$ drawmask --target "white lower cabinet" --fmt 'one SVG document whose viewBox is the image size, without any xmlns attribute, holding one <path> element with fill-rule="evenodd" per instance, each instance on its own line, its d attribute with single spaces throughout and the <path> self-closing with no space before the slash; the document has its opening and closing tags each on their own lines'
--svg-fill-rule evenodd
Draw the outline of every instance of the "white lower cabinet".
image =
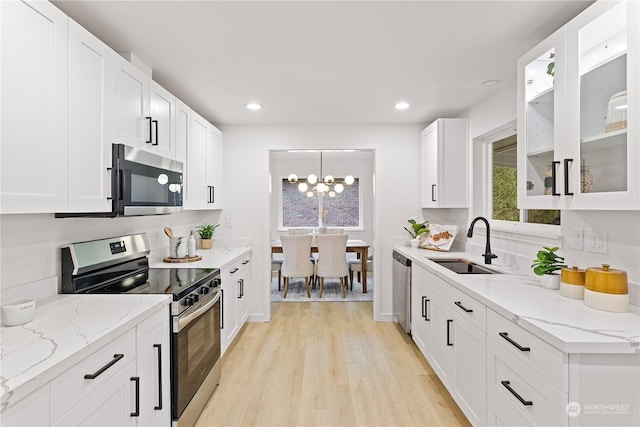
<svg viewBox="0 0 640 427">
<path fill-rule="evenodd" d="M 250 251 L 249 253 L 221 272 L 223 297 L 222 306 L 222 316 L 223 320 L 221 337 L 222 355 L 229 347 L 248 318 L 249 308 L 249 296 L 251 273 L 251 259 L 252 255 Z"/>
<path fill-rule="evenodd" d="M 46 384 L 29 395 L 28 398 L 23 399 L 0 414 L 0 424 L 4 427 L 24 427 L 28 426 L 33 427 L 50 425 L 50 415 L 48 410 L 42 410 L 49 407 L 49 385 Z"/>
<path fill-rule="evenodd" d="M 411 332 L 412 338 L 426 359 L 430 358 L 431 348 L 431 337 L 432 311 L 434 296 L 430 291 L 427 285 L 427 273 L 423 268 L 412 268 L 411 287 Z"/>
</svg>

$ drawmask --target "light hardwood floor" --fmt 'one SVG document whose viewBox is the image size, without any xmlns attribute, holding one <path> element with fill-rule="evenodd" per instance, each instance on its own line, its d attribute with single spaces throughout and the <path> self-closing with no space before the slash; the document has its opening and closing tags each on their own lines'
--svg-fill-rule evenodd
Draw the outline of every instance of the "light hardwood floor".
<svg viewBox="0 0 640 427">
<path fill-rule="evenodd" d="M 373 322 L 371 302 L 311 302 L 307 303 L 272 303 L 272 321 L 268 323 L 248 323 L 223 360 L 221 381 L 195 426 L 469 426 L 468 422 L 410 338 L 394 322 Z"/>
</svg>

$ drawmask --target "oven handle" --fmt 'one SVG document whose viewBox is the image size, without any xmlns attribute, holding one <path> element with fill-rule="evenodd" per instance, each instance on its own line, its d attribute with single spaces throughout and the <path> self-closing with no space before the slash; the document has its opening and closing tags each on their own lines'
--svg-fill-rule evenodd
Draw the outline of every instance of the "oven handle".
<svg viewBox="0 0 640 427">
<path fill-rule="evenodd" d="M 190 323 L 202 315 L 211 308 L 214 304 L 220 300 L 220 293 L 218 292 L 212 299 L 196 310 L 189 314 L 183 317 L 178 317 L 177 322 L 177 328 L 172 332 L 176 333 L 179 332 Z"/>
</svg>

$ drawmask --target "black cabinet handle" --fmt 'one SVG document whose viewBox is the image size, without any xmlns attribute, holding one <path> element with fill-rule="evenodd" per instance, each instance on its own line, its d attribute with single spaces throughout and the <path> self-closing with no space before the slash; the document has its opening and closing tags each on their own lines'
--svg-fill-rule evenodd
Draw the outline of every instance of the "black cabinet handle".
<svg viewBox="0 0 640 427">
<path fill-rule="evenodd" d="M 149 121 L 149 138 L 146 142 L 147 144 L 151 144 L 152 142 L 152 117 L 148 116 L 144 118 Z"/>
<path fill-rule="evenodd" d="M 558 161 L 552 161 L 552 189 L 552 195 L 555 196 L 560 196 L 560 193 L 557 192 L 557 188 L 556 169 L 556 165 L 558 165 L 561 163 Z"/>
<path fill-rule="evenodd" d="M 237 281 L 238 287 L 238 294 L 237 298 L 239 299 L 242 298 L 241 284 L 241 280 L 239 280 Z"/>
<path fill-rule="evenodd" d="M 241 297 L 244 297 L 244 279 L 241 279 Z"/>
<path fill-rule="evenodd" d="M 235 273 L 239 270 L 238 268 L 234 268 L 234 269 L 230 271 L 230 274 L 234 274 Z"/>
<path fill-rule="evenodd" d="M 158 144 L 158 120 L 152 120 L 153 123 L 155 128 L 155 142 L 152 143 L 152 145 L 157 146 Z"/>
<path fill-rule="evenodd" d="M 426 321 L 426 300 L 427 300 L 426 296 L 423 296 L 421 297 L 422 301 L 422 310 L 421 317 L 423 317 Z"/>
<path fill-rule="evenodd" d="M 430 301 L 430 299 L 426 298 L 425 299 L 425 321 L 430 321 L 430 320 L 428 309 L 428 304 Z"/>
<path fill-rule="evenodd" d="M 140 378 L 138 377 L 131 377 L 130 380 L 135 382 L 135 411 L 130 414 L 131 417 L 138 417 L 140 414 Z"/>
<path fill-rule="evenodd" d="M 564 194 L 567 195 L 574 195 L 574 193 L 573 192 L 569 192 L 569 172 L 568 170 L 569 162 L 573 162 L 573 159 L 564 159 Z"/>
<path fill-rule="evenodd" d="M 211 203 L 215 203 L 215 187 L 213 186 L 211 186 Z"/>
<path fill-rule="evenodd" d="M 510 383 L 509 381 L 501 381 L 501 384 L 512 394 L 525 406 L 529 406 L 533 405 L 533 401 L 528 401 L 522 398 L 516 391 L 511 388 Z"/>
<path fill-rule="evenodd" d="M 152 347 L 157 348 L 158 358 L 158 405 L 154 407 L 154 410 L 162 410 L 163 397 L 162 386 L 162 358 L 161 354 L 162 352 L 161 348 L 161 344 L 154 344 Z"/>
<path fill-rule="evenodd" d="M 521 351 L 525 352 L 526 351 L 530 351 L 530 347 L 524 347 L 519 344 L 510 338 L 509 337 L 507 332 L 500 332 L 499 335 L 517 348 Z"/>
<path fill-rule="evenodd" d="M 114 354 L 113 359 L 93 374 L 86 374 L 84 375 L 84 379 L 88 379 L 92 380 L 96 378 L 116 363 L 124 357 L 124 354 Z"/>
<path fill-rule="evenodd" d="M 224 329 L 224 289 L 220 289 L 220 309 L 221 325 L 220 329 Z"/>
<path fill-rule="evenodd" d="M 244 265 L 245 265 L 251 261 L 248 260 L 246 260 L 241 263 Z"/>
<path fill-rule="evenodd" d="M 435 194 L 435 190 L 436 184 L 432 184 L 431 189 L 432 197 L 432 201 L 434 202 L 436 201 Z"/>
<path fill-rule="evenodd" d="M 447 322 L 447 346 L 453 346 L 453 343 L 450 342 L 450 325 L 453 321 L 452 319 L 448 319 Z"/>
<path fill-rule="evenodd" d="M 457 301 L 453 303 L 467 313 L 472 313 L 473 311 L 472 309 L 468 309 L 462 305 L 463 304 L 459 301 Z"/>
</svg>

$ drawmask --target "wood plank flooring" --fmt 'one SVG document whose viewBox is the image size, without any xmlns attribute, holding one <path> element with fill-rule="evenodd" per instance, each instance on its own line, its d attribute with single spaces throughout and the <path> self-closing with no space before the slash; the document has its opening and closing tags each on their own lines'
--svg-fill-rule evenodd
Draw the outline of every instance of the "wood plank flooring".
<svg viewBox="0 0 640 427">
<path fill-rule="evenodd" d="M 268 323 L 248 323 L 223 360 L 221 381 L 195 426 L 466 426 L 470 425 L 410 338 L 394 322 L 373 322 L 371 302 L 311 302 L 307 303 L 272 303 L 272 321 Z"/>
</svg>

